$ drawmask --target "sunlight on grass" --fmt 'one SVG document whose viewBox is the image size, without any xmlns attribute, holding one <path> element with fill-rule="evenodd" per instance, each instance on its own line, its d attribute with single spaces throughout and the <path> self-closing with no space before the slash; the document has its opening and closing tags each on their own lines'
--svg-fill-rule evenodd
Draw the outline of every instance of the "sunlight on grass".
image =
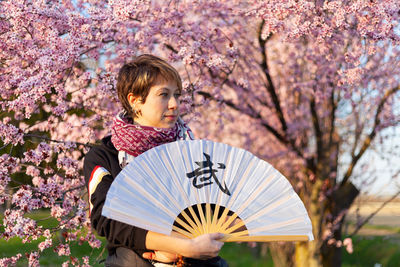
<svg viewBox="0 0 400 267">
<path fill-rule="evenodd" d="M 354 247 L 354 251 L 351 255 L 343 251 L 343 267 L 370 266 L 374 266 L 375 262 L 381 264 L 382 266 L 393 267 L 399 266 L 400 260 L 400 238 L 393 238 L 382 236 L 357 236 L 353 238 Z"/>
<path fill-rule="evenodd" d="M 357 236 L 353 238 L 354 250 L 353 254 L 349 254 L 343 249 L 343 267 L 370 266 L 374 266 L 375 262 L 385 266 L 397 266 L 400 261 L 400 238 L 396 237 L 368 236 Z M 251 267 L 270 267 L 274 266 L 269 252 L 264 252 L 265 255 L 261 256 L 261 250 L 260 246 L 253 248 L 249 247 L 246 243 L 226 243 L 221 251 L 220 256 L 227 260 L 230 267 L 242 266 Z M 27 261 L 24 255 L 38 249 L 37 245 L 44 240 L 44 238 L 23 244 L 19 238 L 13 238 L 8 241 L 0 239 L 0 258 L 13 256 L 20 252 L 23 256 L 23 260 L 19 261 L 18 266 L 28 266 Z M 87 243 L 79 246 L 78 241 L 70 242 L 71 255 L 77 258 L 81 261 L 83 256 L 89 256 L 91 266 L 105 266 L 100 261 L 106 258 L 108 252 L 104 249 L 105 243 L 104 238 L 100 238 L 104 245 L 98 249 L 91 248 Z M 41 266 L 59 266 L 64 262 L 71 258 L 68 256 L 58 256 L 53 250 L 53 248 L 48 248 L 42 253 L 40 259 Z M 57 226 L 57 220 L 49 216 L 48 211 L 39 211 L 28 215 L 45 228 Z M 400 233 L 400 227 L 376 226 L 366 225 L 366 228 L 389 230 L 394 233 Z M 62 237 L 54 237 L 53 243 L 58 244 Z M 4 227 L 0 227 L 0 231 L 3 231 Z"/>
</svg>

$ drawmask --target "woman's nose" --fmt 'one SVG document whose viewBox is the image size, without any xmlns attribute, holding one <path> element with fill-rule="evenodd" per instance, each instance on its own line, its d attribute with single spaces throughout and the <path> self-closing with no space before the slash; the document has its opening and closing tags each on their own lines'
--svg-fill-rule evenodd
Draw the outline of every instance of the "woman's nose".
<svg viewBox="0 0 400 267">
<path fill-rule="evenodd" d="M 173 96 L 174 97 L 171 97 L 168 103 L 168 108 L 171 109 L 177 109 L 179 106 L 179 99 L 177 99 L 177 98 Z"/>
</svg>

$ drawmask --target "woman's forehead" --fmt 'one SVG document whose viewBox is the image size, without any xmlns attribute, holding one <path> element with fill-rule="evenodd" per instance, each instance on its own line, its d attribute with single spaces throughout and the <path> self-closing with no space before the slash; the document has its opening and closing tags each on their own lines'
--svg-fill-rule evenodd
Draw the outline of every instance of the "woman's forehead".
<svg viewBox="0 0 400 267">
<path fill-rule="evenodd" d="M 154 90 L 160 89 L 164 89 L 162 88 L 168 89 L 179 90 L 179 89 L 178 85 L 176 81 L 172 79 L 158 78 L 155 82 L 151 87 L 151 89 L 156 89 Z"/>
<path fill-rule="evenodd" d="M 164 76 L 160 74 L 160 75 L 157 76 L 155 80 L 154 84 L 162 84 L 162 83 L 166 84 L 171 83 L 171 84 L 173 83 L 178 84 L 178 81 L 173 77 Z"/>
</svg>

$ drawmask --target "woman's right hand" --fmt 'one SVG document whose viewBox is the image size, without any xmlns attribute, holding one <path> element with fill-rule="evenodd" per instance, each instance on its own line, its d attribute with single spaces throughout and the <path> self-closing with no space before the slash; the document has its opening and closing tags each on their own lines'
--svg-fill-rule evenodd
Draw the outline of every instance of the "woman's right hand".
<svg viewBox="0 0 400 267">
<path fill-rule="evenodd" d="M 216 257 L 220 251 L 224 243 L 218 240 L 223 238 L 225 234 L 219 233 L 212 233 L 208 234 L 204 234 L 193 239 L 187 239 L 188 243 L 184 252 L 183 250 L 182 256 L 190 258 L 201 259 L 203 260 L 211 258 Z"/>
<path fill-rule="evenodd" d="M 147 250 L 160 251 L 181 255 L 188 258 L 203 259 L 207 259 L 212 258 L 217 256 L 224 243 L 219 240 L 224 238 L 224 234 L 220 233 L 213 233 L 201 235 L 195 238 L 191 239 L 184 237 L 179 234 L 174 232 L 170 235 L 166 235 L 150 231 L 147 232 L 145 244 Z"/>
</svg>

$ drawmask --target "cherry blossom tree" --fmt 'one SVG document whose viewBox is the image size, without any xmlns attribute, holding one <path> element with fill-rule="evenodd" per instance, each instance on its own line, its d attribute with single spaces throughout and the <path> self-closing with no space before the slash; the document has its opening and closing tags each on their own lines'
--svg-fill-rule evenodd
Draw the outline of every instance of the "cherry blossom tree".
<svg viewBox="0 0 400 267">
<path fill-rule="evenodd" d="M 313 226 L 315 241 L 295 244 L 295 259 L 287 257 L 299 266 L 339 266 L 343 246 L 351 250 L 351 239 L 343 239 L 341 231 L 347 211 L 365 183 L 370 182 L 373 165 L 362 160 L 369 150 L 383 150 L 386 156 L 397 151 L 386 146 L 388 131 L 399 125 L 399 38 L 398 33 L 399 5 L 396 1 L 309 1 L 303 0 L 237 1 L 177 1 L 79 0 L 73 1 L 5 0 L 0 2 L 0 99 L 2 107 L 0 126 L 1 145 L 0 170 L 0 204 L 9 205 L 4 212 L 2 239 L 19 237 L 25 242 L 45 238 L 27 257 L 31 266 L 39 265 L 41 251 L 53 247 L 58 255 L 70 255 L 69 242 L 78 240 L 98 248 L 100 243 L 88 228 L 86 194 L 82 172 L 82 158 L 89 147 L 107 133 L 111 118 L 121 109 L 116 100 L 115 79 L 119 66 L 133 56 L 144 53 L 153 53 L 165 58 L 176 66 L 184 80 L 185 95 L 182 100 L 185 114 L 198 136 L 228 143 L 245 148 L 271 163 L 288 177 L 307 207 Z M 58 219 L 58 227 L 46 229 L 26 215 L 39 209 L 48 209 L 52 217 Z M 0 259 L 2 265 L 10 265 L 23 258 L 21 254 Z M 72 257 L 65 265 L 89 265 L 88 258 L 78 259 Z M 53 245 L 52 237 L 61 231 L 64 241 Z M 398 166 L 393 166 L 393 179 L 398 175 Z"/>
</svg>

